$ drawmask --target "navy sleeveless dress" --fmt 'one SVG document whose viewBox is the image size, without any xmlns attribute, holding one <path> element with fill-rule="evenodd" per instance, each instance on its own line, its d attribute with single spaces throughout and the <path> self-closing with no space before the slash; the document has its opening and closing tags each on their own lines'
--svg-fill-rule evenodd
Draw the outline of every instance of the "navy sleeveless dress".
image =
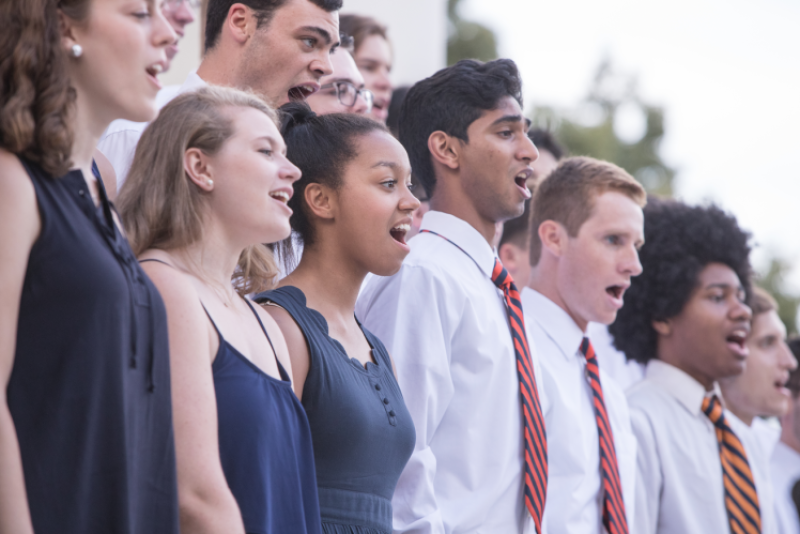
<svg viewBox="0 0 800 534">
<path fill-rule="evenodd" d="M 55 180 L 34 163 L 20 159 L 34 185 L 41 221 L 41 232 L 30 252 L 20 303 L 15 356 L 6 395 L 19 442 L 28 500 L 34 529 L 37 534 L 143 534 L 179 532 L 175 454 L 173 437 L 166 311 L 158 291 L 139 266 L 127 242 L 116 227 L 101 179 L 98 183 L 101 200 L 99 210 L 93 203 L 81 171 L 75 170 Z"/>
<path fill-rule="evenodd" d="M 290 378 L 276 358 L 282 380 L 269 376 L 239 352 L 225 340 L 210 317 L 219 337 L 219 349 L 212 366 L 217 405 L 220 457 L 226 479 L 242 513 L 246 532 L 250 534 L 321 534 L 319 503 L 317 495 L 312 440 L 306 415 L 291 386 Z M 251 308 L 271 346 L 271 341 L 259 317 L 250 303 L 246 301 Z"/>
<path fill-rule="evenodd" d="M 314 453 L 323 530 L 327 534 L 392 534 L 392 497 L 399 477 L 413 451 L 415 440 L 415 429 L 392 370 L 389 355 L 381 341 L 362 327 L 376 363 L 368 362 L 365 368 L 358 360 L 349 358 L 340 343 L 329 336 L 327 322 L 320 313 L 307 307 L 305 295 L 297 287 L 287 286 L 259 294 L 255 299 L 259 302 L 271 302 L 285 309 L 295 320 L 304 334 L 309 348 L 310 367 L 303 391 L 302 403 L 307 413 L 314 442 Z"/>
</svg>

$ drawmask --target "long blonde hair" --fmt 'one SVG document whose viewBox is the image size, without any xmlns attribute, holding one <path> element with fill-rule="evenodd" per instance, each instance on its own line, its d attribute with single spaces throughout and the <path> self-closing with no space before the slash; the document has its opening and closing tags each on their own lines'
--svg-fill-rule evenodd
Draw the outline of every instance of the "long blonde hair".
<svg viewBox="0 0 800 534">
<path fill-rule="evenodd" d="M 234 133 L 233 121 L 221 110 L 232 107 L 250 107 L 262 112 L 277 124 L 277 113 L 256 95 L 234 89 L 221 87 L 207 87 L 177 97 L 161 110 L 160 114 L 145 130 L 138 144 L 130 171 L 119 195 L 117 203 L 133 252 L 138 255 L 150 248 L 169 250 L 187 246 L 201 240 L 205 205 L 204 193 L 191 182 L 184 168 L 184 153 L 191 148 L 196 148 L 208 155 L 214 155 Z M 240 296 L 273 288 L 278 271 L 270 248 L 265 245 L 253 245 L 242 251 L 232 282 Z"/>
</svg>

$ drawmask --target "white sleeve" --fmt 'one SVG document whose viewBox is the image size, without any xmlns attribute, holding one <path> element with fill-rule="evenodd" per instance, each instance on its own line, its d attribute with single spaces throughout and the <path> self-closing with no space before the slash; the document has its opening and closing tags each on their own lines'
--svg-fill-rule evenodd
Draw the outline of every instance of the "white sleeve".
<svg viewBox="0 0 800 534">
<path fill-rule="evenodd" d="M 373 277 L 359 300 L 357 311 L 365 326 L 384 342 L 396 363 L 399 381 L 406 405 L 413 419 L 416 430 L 415 449 L 400 478 L 393 499 L 394 533 L 442 534 L 446 532 L 435 489 L 437 466 L 447 461 L 446 457 L 437 457 L 430 445 L 453 397 L 454 387 L 451 374 L 450 363 L 452 337 L 458 325 L 462 297 L 458 291 L 447 291 L 441 279 L 424 267 L 404 265 L 399 273 L 389 278 Z"/>
<path fill-rule="evenodd" d="M 120 129 L 104 135 L 99 142 L 97 147 L 100 151 L 110 162 L 116 174 L 117 180 L 117 189 L 120 190 L 129 172 L 135 152 L 136 147 L 141 136 L 143 130 L 133 129 Z"/>
<path fill-rule="evenodd" d="M 637 440 L 636 469 L 636 490 L 634 522 L 630 531 L 639 534 L 656 534 L 659 520 L 663 478 L 656 440 L 650 420 L 644 413 L 638 410 L 630 409 L 631 428 Z"/>
</svg>

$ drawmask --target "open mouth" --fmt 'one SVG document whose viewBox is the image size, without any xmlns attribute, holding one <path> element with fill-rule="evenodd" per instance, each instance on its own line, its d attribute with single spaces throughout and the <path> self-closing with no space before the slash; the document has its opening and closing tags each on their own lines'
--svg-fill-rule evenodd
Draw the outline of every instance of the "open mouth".
<svg viewBox="0 0 800 534">
<path fill-rule="evenodd" d="M 621 300 L 625 290 L 622 286 L 614 285 L 606 288 L 606 292 L 613 298 L 617 300 Z"/>
<path fill-rule="evenodd" d="M 291 88 L 288 93 L 289 100 L 293 102 L 304 101 L 309 96 L 317 91 L 317 87 L 313 85 L 307 84 L 296 86 Z"/>
<path fill-rule="evenodd" d="M 514 177 L 514 182 L 523 193 L 526 199 L 531 198 L 531 192 L 528 186 L 528 180 L 532 177 L 532 173 L 531 169 L 526 169 Z"/>
<path fill-rule="evenodd" d="M 741 330 L 737 330 L 732 333 L 726 337 L 726 343 L 731 350 L 736 353 L 742 356 L 746 356 L 748 351 L 745 344 L 747 336 L 747 332 Z"/>
<path fill-rule="evenodd" d="M 163 67 L 160 63 L 156 63 L 146 68 L 146 72 L 151 76 L 154 78 L 158 78 L 156 77 L 163 72 Z"/>
<path fill-rule="evenodd" d="M 391 229 L 390 233 L 393 239 L 402 244 L 406 245 L 405 237 L 410 230 L 411 226 L 410 224 L 400 224 Z"/>
<path fill-rule="evenodd" d="M 291 196 L 288 192 L 284 191 L 275 191 L 270 193 L 270 196 L 274 199 L 279 201 L 285 204 L 287 204 Z"/>
</svg>

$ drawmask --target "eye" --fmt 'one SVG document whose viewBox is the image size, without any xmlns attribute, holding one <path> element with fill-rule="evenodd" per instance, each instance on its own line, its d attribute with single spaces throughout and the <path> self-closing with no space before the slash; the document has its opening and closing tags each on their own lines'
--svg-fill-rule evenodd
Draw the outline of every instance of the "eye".
<svg viewBox="0 0 800 534">
<path fill-rule="evenodd" d="M 617 235 L 610 235 L 605 237 L 605 241 L 610 245 L 615 246 L 617 246 L 621 244 L 621 238 Z"/>
<path fill-rule="evenodd" d="M 498 133 L 500 134 L 497 134 L 505 139 L 511 138 L 512 137 L 514 132 L 511 130 L 504 130 Z"/>
<path fill-rule="evenodd" d="M 415 190 L 417 186 L 416 184 L 412 182 L 408 182 L 406 185 L 408 190 L 410 191 L 414 191 Z"/>
<path fill-rule="evenodd" d="M 274 154 L 274 151 L 270 149 L 259 149 L 258 151 L 263 154 L 270 157 Z"/>
<path fill-rule="evenodd" d="M 301 40 L 304 45 L 308 48 L 315 48 L 317 43 L 317 39 L 308 37 L 306 38 L 302 38 Z"/>
<path fill-rule="evenodd" d="M 395 189 L 398 183 L 399 182 L 395 179 L 391 179 L 383 182 L 380 184 L 389 189 Z"/>
</svg>

